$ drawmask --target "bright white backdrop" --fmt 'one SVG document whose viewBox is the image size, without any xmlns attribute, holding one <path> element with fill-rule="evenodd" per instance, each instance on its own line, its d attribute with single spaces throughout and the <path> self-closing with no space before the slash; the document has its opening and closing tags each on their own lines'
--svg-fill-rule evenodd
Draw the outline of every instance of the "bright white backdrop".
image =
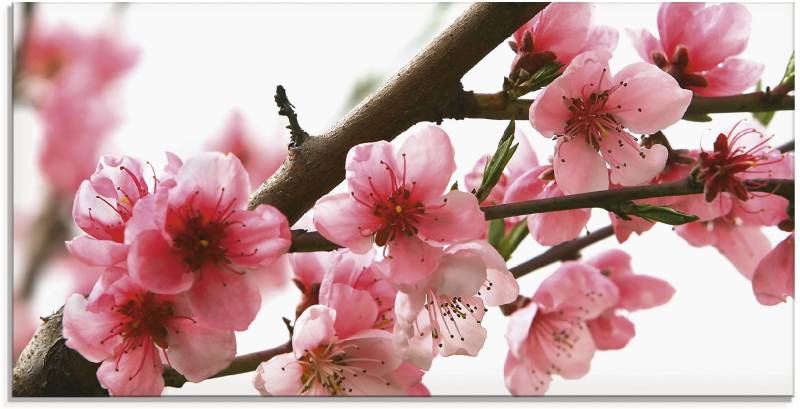
<svg viewBox="0 0 800 409">
<path fill-rule="evenodd" d="M 198 152 L 206 139 L 218 133 L 233 108 L 239 108 L 254 129 L 263 134 L 272 132 L 281 124 L 272 100 L 275 84 L 284 84 L 304 126 L 311 134 L 322 132 L 342 116 L 343 102 L 356 80 L 371 71 L 391 75 L 429 39 L 422 32 L 436 6 L 428 4 L 282 4 L 192 5 L 130 4 L 119 18 L 129 39 L 142 49 L 142 59 L 123 84 L 118 95 L 125 121 L 113 136 L 113 151 L 158 162 L 167 148 L 183 156 Z M 662 224 L 642 237 L 634 237 L 620 247 L 633 254 L 635 271 L 665 278 L 678 290 L 668 305 L 631 315 L 638 334 L 624 350 L 597 353 L 590 374 L 578 381 L 554 380 L 549 395 L 661 395 L 666 394 L 755 395 L 792 394 L 792 303 L 767 308 L 756 303 L 748 283 L 714 249 L 690 247 Z M 438 359 L 424 381 L 434 394 L 506 394 L 502 378 L 502 364 L 507 350 L 503 336 L 507 319 L 495 310 L 484 321 L 490 334 L 480 356 Z M 792 4 L 752 4 L 753 24 L 750 46 L 742 56 L 765 63 L 765 83 L 778 83 L 794 44 L 789 37 L 793 24 Z M 22 108 L 15 115 L 15 207 L 27 207 L 41 199 L 42 183 L 32 161 L 40 133 L 34 114 Z M 261 313 L 248 332 L 237 334 L 240 354 L 262 349 L 284 342 L 286 334 L 279 317 L 292 315 L 298 292 L 290 289 L 266 299 Z M 506 123 L 495 121 L 446 121 L 443 125 L 456 147 L 459 181 L 479 156 L 492 150 Z M 597 20 L 621 29 L 620 43 L 612 63 L 612 71 L 638 59 L 623 29 L 645 27 L 654 32 L 657 4 L 598 4 Z M 504 44 L 490 54 L 464 78 L 464 88 L 487 92 L 497 91 L 513 55 Z M 47 22 L 65 21 L 89 30 L 107 22 L 114 12 L 100 5 L 56 5 L 41 7 Z M 167 390 L 167 394 L 253 394 L 250 373 Z M 683 123 L 666 130 L 675 147 L 693 147 L 701 137 L 708 144 L 717 128 L 709 129 L 707 124 Z M 44 316 L 61 304 L 60 284 L 54 281 L 37 294 L 35 313 Z M 793 131 L 792 113 L 778 113 L 770 128 L 777 144 L 792 138 Z M 528 133 L 542 160 L 552 151 L 552 142 L 535 134 L 526 121 L 517 122 Z M 529 296 L 551 269 L 544 269 L 520 281 L 523 292 Z M 517 252 L 512 265 L 543 250 L 529 240 Z M 726 128 L 747 114 L 715 115 L 714 125 Z M 447 8 L 439 29 L 468 6 L 458 3 Z M 618 245 L 612 238 L 584 252 L 589 255 Z M 598 211 L 589 228 L 605 225 L 609 219 Z M 782 233 L 769 235 L 774 243 L 784 237 Z"/>
</svg>

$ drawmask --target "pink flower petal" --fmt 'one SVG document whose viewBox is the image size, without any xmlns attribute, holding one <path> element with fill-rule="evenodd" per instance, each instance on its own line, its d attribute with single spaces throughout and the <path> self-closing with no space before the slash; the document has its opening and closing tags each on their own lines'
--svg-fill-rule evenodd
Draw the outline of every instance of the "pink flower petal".
<svg viewBox="0 0 800 409">
<path fill-rule="evenodd" d="M 474 307 L 475 313 L 469 314 L 464 319 L 459 319 L 454 323 L 447 318 L 436 314 L 435 317 L 439 322 L 439 336 L 438 341 L 442 344 L 438 352 L 443 356 L 460 355 L 477 356 L 484 344 L 488 332 L 481 326 L 480 322 L 483 318 L 484 306 L 482 299 L 476 296 L 472 297 L 463 297 L 463 302 Z"/>
<path fill-rule="evenodd" d="M 619 38 L 619 34 L 617 30 L 610 26 L 595 26 L 590 29 L 590 31 L 587 37 L 587 41 L 582 50 L 577 53 L 578 54 L 585 52 L 594 51 L 602 49 L 606 49 L 612 51 L 616 49 Z"/>
<path fill-rule="evenodd" d="M 253 380 L 253 384 L 260 394 L 266 396 L 270 395 L 283 396 L 288 396 L 299 395 L 303 385 L 302 378 L 303 368 L 292 353 L 285 353 L 274 357 L 258 366 L 257 372 Z"/>
<path fill-rule="evenodd" d="M 187 264 L 182 261 L 179 255 L 175 253 L 159 231 L 155 230 L 149 230 L 139 235 L 130 247 L 130 253 L 127 261 L 130 274 L 142 287 L 151 291 L 162 294 L 175 294 L 183 292 L 191 288 L 195 280 L 195 273 L 191 271 Z"/>
<path fill-rule="evenodd" d="M 533 301 L 547 308 L 548 311 L 571 310 L 576 310 L 580 311 L 581 318 L 587 320 L 595 317 L 607 309 L 615 305 L 618 299 L 618 291 L 616 285 L 594 268 L 578 262 L 565 262 L 556 271 L 543 281 L 532 298 Z"/>
<path fill-rule="evenodd" d="M 582 49 L 586 41 L 592 16 L 592 6 L 587 3 L 552 3 L 542 11 L 532 29 L 535 51 L 550 51 L 556 54 L 558 61 L 567 65 L 573 57 Z"/>
<path fill-rule="evenodd" d="M 127 257 L 129 246 L 124 244 L 108 240 L 98 240 L 85 236 L 79 236 L 72 240 L 65 243 L 68 251 L 79 260 L 88 265 L 93 266 L 112 266 L 125 261 Z"/>
<path fill-rule="evenodd" d="M 314 226 L 324 237 L 357 253 L 363 253 L 371 249 L 373 240 L 372 235 L 381 221 L 373 215 L 371 209 L 353 200 L 350 194 L 342 193 L 325 196 L 317 201 L 314 208 Z"/>
<path fill-rule="evenodd" d="M 553 246 L 578 237 L 591 217 L 591 209 L 577 209 L 571 210 L 533 214 L 528 216 L 527 220 L 528 228 L 531 234 L 538 243 L 545 246 Z M 547 198 L 563 197 L 564 195 L 555 183 L 547 186 L 539 199 Z"/>
<path fill-rule="evenodd" d="M 761 77 L 764 69 L 764 65 L 756 62 L 737 58 L 729 58 L 720 65 L 704 73 L 703 75 L 708 83 L 706 87 L 693 87 L 692 89 L 696 94 L 704 96 L 716 96 L 735 95 L 740 94 L 756 84 Z"/>
<path fill-rule="evenodd" d="M 487 267 L 480 256 L 471 251 L 463 250 L 462 251 L 448 252 L 442 256 L 438 266 L 434 274 L 435 277 L 432 285 L 438 294 L 445 295 L 452 297 L 469 297 L 477 294 L 486 281 L 487 273 Z"/>
<path fill-rule="evenodd" d="M 396 182 L 398 176 L 402 178 L 402 163 L 398 164 L 395 159 L 395 153 L 391 144 L 385 141 L 360 144 L 350 149 L 347 155 L 345 169 L 349 192 L 355 195 L 358 199 L 369 203 L 371 194 L 378 198 L 384 198 L 393 193 L 392 174 Z"/>
<path fill-rule="evenodd" d="M 692 91 L 681 89 L 675 79 L 652 64 L 641 62 L 628 65 L 616 74 L 611 81 L 614 84 L 624 84 L 609 95 L 606 105 L 610 107 L 617 107 L 613 114 L 621 120 L 623 125 L 633 133 L 650 134 L 666 128 L 680 120 L 684 114 L 692 98 Z"/>
<path fill-rule="evenodd" d="M 794 242 L 794 232 L 782 241 L 760 261 L 754 273 L 752 281 L 753 291 L 759 303 L 770 306 L 786 301 L 787 296 L 794 297 L 794 261 L 795 257 Z"/>
<path fill-rule="evenodd" d="M 648 31 L 644 29 L 636 30 L 627 29 L 627 33 L 633 43 L 634 47 L 641 59 L 647 62 L 652 62 L 652 58 L 651 56 L 653 52 L 665 53 L 662 48 L 660 42 Z"/>
<path fill-rule="evenodd" d="M 588 144 L 581 138 L 574 138 L 565 142 L 563 138 L 557 142 L 553 166 L 557 183 L 564 194 L 575 194 L 608 189 L 609 183 L 605 160 Z"/>
<path fill-rule="evenodd" d="M 430 200 L 438 199 L 449 186 L 451 176 L 456 169 L 454 157 L 455 153 L 449 137 L 440 127 L 428 125 L 417 129 L 413 130 L 399 150 L 396 159 L 398 168 L 402 172 L 405 168 L 405 186 L 414 186 L 414 197 L 421 201 L 426 202 Z M 397 175 L 402 178 L 403 173 Z"/>
<path fill-rule="evenodd" d="M 636 274 L 632 274 L 621 277 L 617 276 L 612 277 L 612 281 L 617 285 L 619 292 L 619 301 L 615 307 L 625 309 L 631 312 L 643 309 L 647 309 L 662 305 L 669 301 L 675 293 L 674 289 L 670 284 L 663 280 L 652 276 Z"/>
<path fill-rule="evenodd" d="M 506 387 L 513 395 L 520 396 L 540 396 L 544 394 L 548 388 L 551 380 L 551 376 L 547 374 L 545 370 L 530 367 L 522 360 L 515 357 L 512 353 L 508 353 L 506 359 L 504 366 L 504 378 Z"/>
<path fill-rule="evenodd" d="M 294 355 L 298 359 L 302 357 L 306 350 L 312 350 L 318 346 L 333 342 L 336 336 L 335 331 L 336 311 L 328 307 L 319 305 L 315 305 L 306 309 L 295 322 L 294 333 L 292 340 Z"/>
<path fill-rule="evenodd" d="M 174 323 L 167 331 L 168 348 L 166 352 L 170 362 L 178 372 L 185 376 L 190 382 L 199 382 L 212 376 L 228 366 L 236 355 L 236 342 L 233 330 L 214 329 L 206 327 L 200 323 L 180 319 L 171 321 Z"/>
<path fill-rule="evenodd" d="M 110 396 L 159 396 L 163 390 L 164 386 L 162 375 L 162 364 L 156 348 L 152 343 L 146 343 L 140 348 L 132 349 L 126 353 L 121 353 L 121 358 L 117 364 L 114 360 L 107 360 L 102 363 L 97 371 L 97 377 L 101 386 L 109 390 Z"/>
<path fill-rule="evenodd" d="M 112 328 L 118 324 L 119 320 L 111 314 L 105 313 L 96 314 L 87 311 L 87 301 L 81 294 L 73 294 L 66 301 L 63 313 L 63 335 L 67 346 L 77 351 L 85 358 L 93 362 L 100 362 L 107 359 L 113 355 L 114 351 L 121 341 L 119 337 L 113 337 L 101 343 L 111 332 Z"/>
<path fill-rule="evenodd" d="M 261 306 L 261 296 L 254 278 L 250 273 L 240 274 L 221 270 L 215 266 L 211 265 L 203 268 L 198 279 L 187 293 L 191 307 L 197 316 L 198 320 L 211 327 L 221 329 L 231 329 L 237 331 L 245 331 L 254 319 Z"/>
<path fill-rule="evenodd" d="M 236 264 L 249 267 L 267 266 L 275 261 L 279 257 L 287 252 L 291 244 L 291 234 L 286 217 L 274 207 L 267 205 L 261 205 L 251 211 L 239 212 L 236 217 L 236 222 L 229 225 L 226 231 L 226 238 L 230 238 L 223 243 L 231 259 Z"/>
<path fill-rule="evenodd" d="M 609 312 L 601 315 L 594 319 L 587 322 L 587 325 L 591 333 L 594 342 L 598 350 L 615 350 L 624 348 L 635 335 L 635 328 L 632 322 L 625 317 Z"/>
<path fill-rule="evenodd" d="M 388 279 L 397 285 L 411 285 L 428 278 L 433 272 L 437 266 L 442 253 L 440 248 L 431 246 L 415 237 L 410 237 L 400 236 L 388 243 L 388 254 L 386 258 L 380 262 L 384 267 L 382 270 Z"/>
<path fill-rule="evenodd" d="M 293 253 L 288 255 L 291 267 L 295 278 L 301 281 L 308 290 L 314 284 L 320 284 L 323 280 L 325 274 L 333 260 L 334 253 L 330 252 L 312 252 L 310 253 Z"/>
<path fill-rule="evenodd" d="M 478 239 L 484 232 L 484 223 L 485 219 L 476 197 L 470 193 L 459 191 L 451 191 L 440 199 L 425 203 L 426 209 L 418 226 L 419 234 L 428 241 L 441 244 Z M 428 210 L 431 206 L 435 208 Z"/>
<path fill-rule="evenodd" d="M 751 279 L 760 260 L 772 249 L 772 245 L 762 231 L 760 226 L 750 226 L 746 225 L 738 226 L 728 223 L 721 223 L 717 222 L 714 227 L 717 238 L 715 245 L 718 251 L 726 257 L 737 269 L 741 273 L 749 279 Z"/>
<path fill-rule="evenodd" d="M 506 304 L 514 301 L 519 294 L 519 287 L 517 281 L 508 269 L 505 261 L 499 253 L 490 245 L 485 241 L 472 241 L 449 246 L 446 251 L 450 253 L 458 251 L 468 251 L 479 256 L 485 266 L 486 272 L 486 283 L 482 283 L 480 294 L 486 305 L 491 306 L 496 306 Z"/>
<path fill-rule="evenodd" d="M 324 304 L 336 311 L 337 318 L 335 322 L 336 335 L 340 338 L 346 338 L 360 331 L 372 328 L 378 318 L 379 308 L 372 296 L 368 291 L 355 289 L 347 284 L 333 284 L 330 289 L 330 293 Z"/>
<path fill-rule="evenodd" d="M 672 54 L 677 46 L 682 44 L 686 45 L 684 38 L 684 33 L 687 32 L 689 36 L 697 34 L 688 30 L 688 26 L 698 12 L 704 8 L 704 3 L 662 3 L 659 9 L 657 21 L 659 34 L 663 48 L 667 52 L 666 57 L 671 58 Z"/>
<path fill-rule="evenodd" d="M 505 334 L 505 338 L 509 346 L 510 353 L 519 357 L 524 356 L 527 341 L 531 332 L 531 328 L 539 310 L 539 306 L 535 303 L 531 302 L 526 306 L 515 311 L 510 317 L 508 325 Z"/>
<path fill-rule="evenodd" d="M 624 220 L 615 214 L 610 212 L 609 214 L 615 235 L 619 243 L 624 243 L 634 233 L 640 235 L 647 231 L 654 226 L 655 223 L 635 216 L 631 216 L 631 220 Z"/>
<path fill-rule="evenodd" d="M 241 209 L 248 203 L 250 189 L 250 182 L 248 174 L 237 157 L 233 155 L 214 152 L 203 152 L 187 160 L 181 168 L 175 178 L 176 187 L 170 191 L 169 202 L 170 206 L 181 206 L 191 200 L 195 208 L 206 214 L 209 218 L 214 217 L 214 211 L 220 211 L 231 202 L 234 209 Z"/>
<path fill-rule="evenodd" d="M 548 331 L 537 331 L 534 335 L 537 344 L 551 364 L 554 365 L 554 372 L 567 379 L 577 379 L 587 374 L 590 368 L 590 364 L 596 350 L 591 334 L 586 325 L 577 325 L 573 322 L 549 314 L 538 317 L 546 322 Z M 553 332 L 565 334 L 569 334 L 569 345 L 568 349 L 553 340 Z M 534 323 L 534 325 L 544 325 L 544 323 Z"/>
<path fill-rule="evenodd" d="M 687 69 L 690 72 L 697 72 L 709 70 L 722 63 L 725 59 L 739 54 L 746 49 L 750 33 L 751 14 L 743 5 L 736 3 L 725 3 L 717 5 L 710 6 L 696 12 L 691 20 L 680 22 L 686 26 L 679 41 L 686 46 L 689 52 L 689 57 Z"/>
<path fill-rule="evenodd" d="M 675 227 L 675 232 L 692 246 L 699 247 L 710 245 L 716 243 L 717 238 L 713 231 L 714 227 L 713 223 L 705 222 L 694 222 Z"/>
<path fill-rule="evenodd" d="M 610 131 L 608 136 L 604 138 L 599 142 L 601 154 L 610 166 L 610 181 L 616 185 L 627 186 L 641 185 L 650 181 L 663 171 L 669 153 L 664 145 L 655 144 L 650 148 L 641 147 L 627 132 Z"/>
<path fill-rule="evenodd" d="M 587 264 L 594 267 L 616 282 L 616 279 L 622 277 L 627 276 L 632 274 L 631 261 L 631 256 L 627 253 L 619 249 L 610 249 L 599 254 L 584 261 Z"/>
</svg>

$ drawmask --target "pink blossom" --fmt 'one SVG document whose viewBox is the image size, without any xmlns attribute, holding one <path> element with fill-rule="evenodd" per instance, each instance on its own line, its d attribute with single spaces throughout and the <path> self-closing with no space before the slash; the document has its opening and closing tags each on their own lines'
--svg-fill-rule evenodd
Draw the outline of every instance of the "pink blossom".
<svg viewBox="0 0 800 409">
<path fill-rule="evenodd" d="M 357 253 L 366 253 L 375 244 L 384 247 L 384 262 L 389 264 L 388 278 L 399 285 L 406 285 L 426 279 L 434 270 L 442 253 L 441 245 L 480 237 L 484 229 L 484 218 L 474 195 L 459 191 L 447 191 L 450 178 L 455 169 L 454 151 L 446 132 L 435 126 L 426 126 L 413 131 L 398 150 L 386 141 L 357 145 L 349 151 L 346 162 L 348 193 L 328 195 L 316 203 L 314 217 L 315 228 L 326 238 Z"/>
<path fill-rule="evenodd" d="M 535 129 L 547 137 L 555 136 L 558 140 L 553 161 L 556 182 L 566 195 L 607 189 L 610 183 L 626 186 L 639 185 L 650 181 L 663 170 L 667 157 L 667 149 L 662 145 L 654 145 L 650 148 L 642 147 L 628 131 L 646 134 L 654 133 L 680 120 L 691 100 L 691 92 L 680 89 L 674 79 L 652 65 L 644 63 L 631 64 L 612 77 L 609 73 L 608 63 L 610 52 L 603 50 L 579 54 L 560 76 L 547 87 L 530 107 L 530 120 Z"/>
<path fill-rule="evenodd" d="M 486 241 L 472 241 L 447 247 L 437 268 L 427 281 L 405 292 L 398 293 L 395 308 L 397 319 L 395 327 L 395 340 L 402 358 L 421 369 L 428 370 L 435 354 L 444 356 L 457 355 L 476 356 L 482 347 L 486 337 L 486 331 L 481 325 L 487 306 L 496 306 L 514 302 L 519 292 L 518 284 L 506 267 L 504 259 Z"/>
<path fill-rule="evenodd" d="M 542 283 L 532 298 L 530 303 L 512 314 L 506 333 L 509 349 L 504 368 L 506 386 L 513 395 L 541 395 L 547 390 L 553 373 L 567 379 L 580 378 L 588 372 L 596 347 L 586 322 L 595 318 L 618 303 L 618 291 L 616 285 L 594 268 L 577 262 L 566 262 Z"/>
<path fill-rule="evenodd" d="M 623 251 L 618 249 L 612 249 L 586 260 L 585 263 L 595 268 L 614 283 L 618 290 L 618 300 L 616 304 L 594 319 L 587 322 L 590 331 L 596 346 L 598 350 L 620 349 L 627 345 L 630 340 L 635 334 L 634 326 L 626 317 L 618 315 L 620 310 L 631 312 L 663 305 L 671 299 L 675 291 L 666 281 L 655 277 L 633 273 L 631 266 L 631 257 Z"/>
<path fill-rule="evenodd" d="M 240 111 L 235 111 L 231 114 L 226 126 L 221 134 L 215 139 L 206 144 L 206 149 L 210 151 L 218 151 L 224 153 L 230 153 L 238 157 L 249 174 L 251 182 L 251 188 L 255 188 L 268 179 L 282 164 L 288 153 L 287 145 L 288 139 L 285 133 L 276 132 L 267 138 L 254 137 L 247 125 Z M 263 140 L 267 143 L 258 143 Z"/>
<path fill-rule="evenodd" d="M 30 306 L 26 301 L 14 300 L 13 305 L 13 345 L 12 358 L 15 365 L 21 353 L 30 341 L 37 329 L 37 319 L 34 314 L 30 311 Z"/>
<path fill-rule="evenodd" d="M 288 250 L 290 243 L 290 233 L 287 220 L 277 209 L 264 204 L 251 211 L 246 210 L 250 184 L 248 176 L 241 163 L 235 156 L 218 153 L 203 153 L 186 161 L 174 177 L 174 187 L 162 190 L 138 202 L 134 208 L 133 216 L 126 225 L 125 243 L 131 246 L 126 262 L 132 276 L 144 289 L 161 294 L 175 294 L 188 291 L 188 299 L 195 313 L 217 327 L 246 330 L 260 308 L 261 298 L 253 276 L 246 270 L 269 265 Z"/>
<path fill-rule="evenodd" d="M 616 47 L 618 40 L 618 34 L 616 30 L 608 26 L 593 25 L 592 17 L 594 6 L 587 3 L 554 3 L 549 5 L 532 19 L 519 28 L 513 35 L 512 48 L 517 53 L 511 68 L 511 75 L 515 76 L 520 68 L 532 73 L 551 61 L 557 61 L 564 65 L 568 65 L 574 57 L 583 52 L 599 49 L 607 49 L 612 52 Z"/>
<path fill-rule="evenodd" d="M 711 245 L 730 261 L 738 271 L 748 279 L 752 279 L 753 275 L 758 264 L 772 248 L 771 244 L 761 230 L 761 226 L 741 223 L 738 219 L 730 220 L 723 218 L 719 218 L 712 221 L 702 222 L 695 222 L 675 227 L 676 233 L 687 241 L 691 246 L 699 247 Z"/>
<path fill-rule="evenodd" d="M 254 387 L 263 395 L 406 395 L 411 387 L 408 374 L 402 373 L 403 381 L 398 380 L 396 374 L 401 365 L 401 361 L 393 350 L 390 332 L 366 327 L 353 327 L 344 332 L 340 332 L 341 325 L 340 320 L 349 320 L 357 311 L 358 306 L 341 303 L 342 310 L 335 310 L 326 306 L 316 305 L 306 309 L 296 321 L 292 339 L 293 352 L 279 355 L 260 365 L 253 381 Z"/>
<path fill-rule="evenodd" d="M 113 395 L 127 395 L 134 396 L 159 395 L 164 388 L 162 359 L 192 382 L 199 382 L 225 368 L 235 356 L 236 346 L 233 331 L 210 328 L 197 318 L 182 295 L 172 296 L 154 294 L 141 288 L 121 269 L 110 269 L 101 278 L 87 299 L 78 294 L 72 295 L 64 306 L 63 333 L 67 346 L 79 352 L 85 358 L 93 362 L 102 362 L 97 371 L 99 383 Z"/>
<path fill-rule="evenodd" d="M 717 96 L 738 94 L 754 85 L 759 80 L 764 68 L 763 64 L 752 61 L 736 58 L 747 46 L 750 33 L 751 15 L 744 6 L 736 3 L 727 3 L 706 7 L 701 3 L 663 3 L 659 9 L 658 22 L 659 40 L 646 30 L 628 31 L 641 58 L 656 65 L 676 79 L 681 87 L 689 89 L 702 96 Z"/>
<path fill-rule="evenodd" d="M 794 298 L 794 262 L 795 258 L 794 233 L 791 233 L 787 238 L 782 241 L 760 261 L 755 270 L 752 280 L 753 291 L 759 303 L 770 306 L 786 301 L 786 297 L 790 296 Z"/>
</svg>

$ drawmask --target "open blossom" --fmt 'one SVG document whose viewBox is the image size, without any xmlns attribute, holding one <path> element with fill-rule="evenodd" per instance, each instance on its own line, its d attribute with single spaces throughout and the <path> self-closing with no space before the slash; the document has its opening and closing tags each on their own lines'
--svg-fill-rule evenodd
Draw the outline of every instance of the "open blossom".
<svg viewBox="0 0 800 409">
<path fill-rule="evenodd" d="M 391 333 L 366 326 L 352 326 L 343 330 L 341 321 L 358 314 L 358 306 L 341 303 L 338 310 L 322 305 L 311 306 L 297 319 L 292 336 L 293 352 L 279 355 L 260 365 L 253 382 L 256 389 L 263 395 L 405 395 L 410 382 L 397 380 L 397 376 L 408 375 L 407 370 L 400 371 L 401 361 L 393 350 Z M 358 320 L 365 324 L 371 320 Z"/>
<path fill-rule="evenodd" d="M 477 238 L 483 233 L 484 219 L 474 195 L 459 191 L 447 191 L 450 178 L 455 169 L 454 151 L 446 132 L 435 126 L 425 126 L 411 133 L 405 143 L 398 150 L 386 141 L 356 145 L 348 153 L 346 162 L 348 193 L 333 194 L 322 198 L 315 204 L 314 223 L 316 228 L 326 238 L 357 253 L 364 253 L 372 248 L 373 243 L 384 247 L 384 262 L 389 264 L 388 278 L 398 285 L 408 285 L 426 279 L 436 267 L 444 245 Z"/>
<path fill-rule="evenodd" d="M 63 333 L 67 346 L 77 351 L 85 358 L 93 362 L 102 362 L 97 371 L 99 383 L 113 395 L 129 395 L 134 396 L 159 395 L 164 387 L 162 375 L 163 361 L 193 382 L 199 382 L 225 368 L 235 356 L 236 345 L 233 331 L 210 328 L 197 318 L 182 295 L 171 296 L 155 294 L 139 287 L 122 269 L 113 268 L 104 273 L 87 299 L 78 294 L 72 295 L 64 306 Z"/>
<path fill-rule="evenodd" d="M 618 299 L 617 303 L 594 319 L 588 321 L 588 326 L 598 350 L 618 349 L 623 348 L 635 334 L 634 324 L 625 317 L 618 314 L 618 310 L 625 310 L 629 312 L 652 308 L 666 303 L 671 299 L 675 291 L 666 281 L 651 276 L 633 273 L 631 265 L 631 257 L 623 251 L 618 249 L 612 249 L 584 261 L 584 263 L 595 268 L 602 274 L 609 278 L 618 289 Z"/>
<path fill-rule="evenodd" d="M 542 395 L 548 388 L 552 375 L 557 374 L 566 379 L 575 379 L 584 376 L 589 370 L 596 348 L 592 335 L 586 323 L 618 303 L 618 291 L 615 284 L 594 268 L 577 262 L 566 262 L 540 284 L 530 303 L 512 314 L 506 333 L 509 350 L 504 366 L 505 384 L 513 395 Z"/>
<path fill-rule="evenodd" d="M 593 5 L 586 3 L 552 3 L 539 13 L 535 17 L 515 31 L 511 45 L 513 51 L 517 53 L 511 68 L 512 77 L 516 75 L 519 69 L 524 69 L 529 72 L 533 73 L 549 62 L 556 61 L 564 65 L 569 64 L 575 56 L 583 52 L 598 49 L 607 49 L 612 52 L 616 47 L 618 40 L 618 34 L 616 30 L 608 26 L 600 26 L 592 24 Z"/>
<path fill-rule="evenodd" d="M 642 147 L 628 131 L 650 134 L 672 125 L 682 117 L 691 99 L 691 92 L 680 89 L 674 79 L 650 64 L 636 63 L 626 67 L 614 76 L 610 76 L 608 64 L 611 55 L 607 50 L 584 53 L 575 58 L 560 77 L 553 81 L 531 105 L 530 118 L 532 125 L 545 137 L 555 136 L 557 140 L 553 162 L 556 180 L 563 193 L 572 194 L 608 189 L 609 180 L 616 185 L 630 186 L 646 183 L 663 170 L 668 152 L 664 146 L 657 144 L 649 148 Z"/>
<path fill-rule="evenodd" d="M 787 296 L 794 297 L 794 275 L 795 249 L 794 232 L 782 241 L 760 261 L 756 268 L 752 278 L 752 284 L 754 293 L 759 303 L 770 306 L 786 301 Z"/>
<path fill-rule="evenodd" d="M 395 340 L 402 358 L 421 369 L 429 369 L 433 358 L 437 353 L 443 356 L 458 355 L 476 356 L 484 344 L 487 331 L 480 325 L 488 306 L 497 306 L 513 302 L 519 293 L 518 283 L 507 268 L 502 257 L 486 241 L 472 241 L 447 247 L 439 265 L 427 282 L 421 283 L 413 290 L 398 293 L 395 308 L 397 319 L 395 327 Z"/>
<path fill-rule="evenodd" d="M 750 33 L 751 15 L 743 5 L 735 3 L 725 3 L 707 7 L 702 3 L 662 3 L 658 13 L 658 28 L 660 39 L 656 39 L 648 30 L 629 31 L 637 51 L 643 60 L 651 62 L 675 78 L 681 86 L 704 96 L 717 96 L 738 94 L 756 84 L 764 69 L 763 64 L 735 57 L 746 49 Z"/>
<path fill-rule="evenodd" d="M 236 157 L 219 153 L 202 153 L 186 161 L 174 176 L 174 186 L 160 191 L 138 202 L 126 226 L 125 243 L 130 246 L 127 263 L 131 275 L 142 287 L 159 294 L 176 294 L 186 291 L 193 310 L 212 325 L 241 331 L 247 328 L 260 308 L 261 297 L 254 279 L 246 270 L 268 265 L 289 249 L 290 233 L 286 218 L 272 206 L 262 205 L 251 211 L 246 210 L 250 185 L 248 175 Z"/>
<path fill-rule="evenodd" d="M 286 134 L 277 132 L 268 137 L 265 143 L 259 143 L 263 138 L 255 138 L 248 127 L 242 114 L 238 111 L 233 111 L 222 133 L 215 139 L 206 144 L 206 149 L 210 151 L 218 151 L 224 153 L 230 153 L 238 157 L 249 174 L 253 189 L 258 186 L 269 178 L 282 164 L 288 153 L 288 138 Z"/>
</svg>

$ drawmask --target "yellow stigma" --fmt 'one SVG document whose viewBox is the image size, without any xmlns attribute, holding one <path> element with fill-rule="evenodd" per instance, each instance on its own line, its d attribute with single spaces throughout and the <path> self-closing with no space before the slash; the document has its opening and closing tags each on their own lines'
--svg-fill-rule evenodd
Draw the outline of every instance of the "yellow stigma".
<svg viewBox="0 0 800 409">
<path fill-rule="evenodd" d="M 128 206 L 131 206 L 132 203 L 131 202 L 127 196 L 123 196 L 123 197 L 119 199 L 119 203 L 120 202 Z"/>
<path fill-rule="evenodd" d="M 209 243 L 207 240 L 201 239 L 200 241 L 199 239 L 199 244 L 203 247 L 207 247 Z"/>
<path fill-rule="evenodd" d="M 395 208 L 395 212 L 399 214 L 402 213 L 403 209 L 400 205 L 397 205 Z"/>
</svg>

